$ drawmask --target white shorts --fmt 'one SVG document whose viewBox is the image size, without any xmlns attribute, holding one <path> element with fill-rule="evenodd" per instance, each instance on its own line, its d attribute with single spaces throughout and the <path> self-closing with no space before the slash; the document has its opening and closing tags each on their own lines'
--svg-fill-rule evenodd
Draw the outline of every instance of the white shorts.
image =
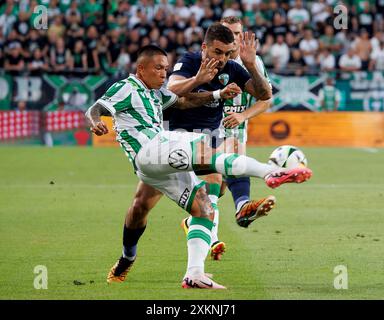
<svg viewBox="0 0 384 320">
<path fill-rule="evenodd" d="M 190 212 L 197 190 L 205 185 L 205 181 L 200 180 L 193 171 L 192 165 L 194 156 L 196 152 L 195 148 L 197 143 L 208 137 L 203 134 L 185 132 L 165 131 L 158 134 L 147 144 L 140 149 L 135 159 L 136 168 L 137 168 L 136 174 L 142 181 L 158 190 L 167 196 L 188 212 Z"/>
</svg>

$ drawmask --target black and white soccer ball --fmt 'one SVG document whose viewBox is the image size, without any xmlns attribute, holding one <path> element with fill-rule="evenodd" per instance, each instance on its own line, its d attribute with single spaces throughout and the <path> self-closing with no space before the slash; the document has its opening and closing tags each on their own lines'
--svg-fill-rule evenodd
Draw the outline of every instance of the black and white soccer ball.
<svg viewBox="0 0 384 320">
<path fill-rule="evenodd" d="M 280 167 L 284 168 L 291 169 L 302 166 L 307 167 L 308 162 L 306 157 L 304 153 L 298 148 L 294 146 L 288 145 L 284 145 L 276 148 L 270 155 L 268 163 L 270 164 L 274 164 Z"/>
</svg>

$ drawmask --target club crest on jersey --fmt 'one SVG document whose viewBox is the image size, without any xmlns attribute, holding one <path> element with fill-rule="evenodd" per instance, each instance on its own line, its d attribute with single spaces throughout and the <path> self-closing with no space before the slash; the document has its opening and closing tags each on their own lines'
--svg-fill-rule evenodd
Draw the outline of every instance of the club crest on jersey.
<svg viewBox="0 0 384 320">
<path fill-rule="evenodd" d="M 228 84 L 229 79 L 229 75 L 225 73 L 221 74 L 220 74 L 218 78 L 221 84 L 225 85 L 224 86 Z"/>
</svg>

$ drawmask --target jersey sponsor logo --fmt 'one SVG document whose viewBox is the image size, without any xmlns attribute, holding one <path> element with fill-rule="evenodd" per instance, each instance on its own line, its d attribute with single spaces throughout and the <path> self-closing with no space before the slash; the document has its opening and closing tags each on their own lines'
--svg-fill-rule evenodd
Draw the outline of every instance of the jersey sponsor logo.
<svg viewBox="0 0 384 320">
<path fill-rule="evenodd" d="M 224 86 L 228 84 L 229 79 L 229 75 L 225 73 L 221 74 L 220 74 L 218 78 L 221 84 L 225 85 Z"/>
<path fill-rule="evenodd" d="M 240 105 L 236 105 L 234 106 L 225 106 L 223 110 L 224 110 L 225 113 L 232 112 L 241 113 L 245 111 L 246 107 L 247 106 Z"/>
<path fill-rule="evenodd" d="M 188 168 L 189 164 L 189 159 L 187 154 L 184 150 L 180 149 L 179 149 L 171 152 L 168 158 L 168 162 L 170 166 L 176 169 L 180 170 L 184 170 Z"/>
<path fill-rule="evenodd" d="M 180 70 L 183 64 L 184 63 L 176 63 L 174 66 L 173 71 L 177 71 Z"/>
<path fill-rule="evenodd" d="M 190 194 L 190 191 L 187 187 L 182 194 L 178 202 L 179 206 L 183 207 L 185 206 Z"/>
</svg>

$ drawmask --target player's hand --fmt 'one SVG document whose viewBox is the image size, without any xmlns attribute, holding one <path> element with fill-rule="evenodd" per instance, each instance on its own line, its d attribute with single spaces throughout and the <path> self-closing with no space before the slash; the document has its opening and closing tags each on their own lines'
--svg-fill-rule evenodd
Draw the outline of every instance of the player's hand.
<svg viewBox="0 0 384 320">
<path fill-rule="evenodd" d="M 105 123 L 102 121 L 97 121 L 99 122 L 94 122 L 92 123 L 90 128 L 91 132 L 92 132 L 98 136 L 100 136 L 108 133 L 109 132 L 107 127 Z"/>
<path fill-rule="evenodd" d="M 259 45 L 259 41 L 255 37 L 255 33 L 248 32 L 244 32 L 243 36 L 243 40 L 240 44 L 240 57 L 245 66 L 247 64 L 251 64 L 255 63 L 255 60 L 257 49 Z"/>
<path fill-rule="evenodd" d="M 229 83 L 225 88 L 220 91 L 220 95 L 222 99 L 230 99 L 235 97 L 242 92 L 241 88 L 235 83 Z"/>
<path fill-rule="evenodd" d="M 243 113 L 227 112 L 228 116 L 227 116 L 223 119 L 223 123 L 224 127 L 228 129 L 232 129 L 236 127 L 245 121 L 246 119 Z"/>
<path fill-rule="evenodd" d="M 200 84 L 207 83 L 211 81 L 216 75 L 218 71 L 217 66 L 219 62 L 218 60 L 206 58 L 204 61 L 202 61 L 201 65 L 195 77 L 197 82 Z"/>
</svg>

